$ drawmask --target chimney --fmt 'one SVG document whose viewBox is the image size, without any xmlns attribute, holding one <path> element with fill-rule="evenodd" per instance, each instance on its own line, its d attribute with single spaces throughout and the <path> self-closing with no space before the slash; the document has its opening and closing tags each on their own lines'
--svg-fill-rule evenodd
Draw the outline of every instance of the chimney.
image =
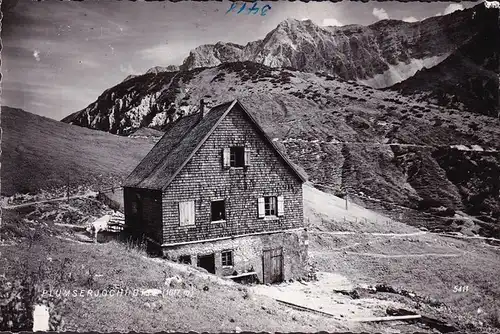
<svg viewBox="0 0 500 334">
<path fill-rule="evenodd" d="M 200 101 L 199 112 L 200 116 L 199 117 L 200 121 L 205 115 L 205 108 L 206 104 L 204 100 L 205 99 L 201 99 Z"/>
</svg>

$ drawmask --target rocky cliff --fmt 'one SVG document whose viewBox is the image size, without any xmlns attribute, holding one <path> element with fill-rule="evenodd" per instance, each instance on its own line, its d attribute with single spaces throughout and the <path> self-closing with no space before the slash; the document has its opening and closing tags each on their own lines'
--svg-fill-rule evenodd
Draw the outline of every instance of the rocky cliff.
<svg viewBox="0 0 500 334">
<path fill-rule="evenodd" d="M 180 68 L 187 69 L 216 66 L 223 63 L 241 61 L 252 61 L 272 67 L 292 67 L 299 70 L 309 72 L 323 71 L 337 75 L 346 80 L 354 80 L 376 88 L 387 87 L 406 79 L 425 67 L 429 68 L 439 63 L 483 29 L 485 25 L 490 25 L 492 18 L 483 4 L 470 9 L 455 12 L 445 16 L 433 17 L 420 22 L 409 23 L 395 20 L 383 20 L 369 26 L 351 25 L 339 27 L 319 27 L 309 20 L 302 21 L 289 19 L 282 22 L 261 40 L 253 41 L 244 46 L 231 43 L 219 42 L 215 44 L 202 45 L 191 51 Z"/>
</svg>

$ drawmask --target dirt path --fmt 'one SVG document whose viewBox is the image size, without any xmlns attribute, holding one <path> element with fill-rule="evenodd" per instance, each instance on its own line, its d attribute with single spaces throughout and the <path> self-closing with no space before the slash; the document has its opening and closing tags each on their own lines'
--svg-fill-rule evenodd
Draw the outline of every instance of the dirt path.
<svg viewBox="0 0 500 334">
<path fill-rule="evenodd" d="M 56 198 L 44 200 L 29 202 L 13 205 L 6 205 L 1 208 L 3 209 L 11 209 L 23 207 L 32 205 L 37 204 L 53 202 L 68 200 L 68 199 L 87 198 L 93 196 L 94 196 L 98 193 L 92 192 L 88 192 L 88 193 L 80 195 L 76 195 L 68 197 L 65 196 L 63 197 Z"/>
<path fill-rule="evenodd" d="M 392 254 L 388 255 L 388 254 L 366 253 L 362 253 L 346 251 L 345 253 L 351 255 L 367 256 L 381 258 L 400 258 L 431 257 L 457 257 L 462 256 L 466 253 L 434 253 L 412 254 Z"/>
<path fill-rule="evenodd" d="M 409 233 L 389 233 L 367 232 L 357 232 L 335 231 L 318 231 L 310 230 L 309 233 L 314 234 L 318 234 L 339 235 L 364 235 L 381 236 L 398 237 L 402 237 L 417 236 L 426 234 L 428 233 L 424 231 Z"/>
<path fill-rule="evenodd" d="M 317 272 L 318 281 L 303 283 L 297 281 L 292 283 L 285 282 L 278 285 L 258 285 L 251 288 L 254 293 L 272 298 L 283 302 L 297 305 L 301 307 L 307 308 L 318 313 L 327 313 L 333 318 L 341 323 L 345 324 L 349 322 L 351 326 L 357 326 L 356 324 L 350 323 L 354 318 L 380 316 L 385 314 L 385 310 L 389 307 L 404 307 L 400 303 L 371 298 L 353 299 L 349 296 L 334 292 L 341 290 L 350 291 L 354 286 L 350 280 L 340 274 L 324 272 Z M 353 331 L 357 328 L 351 328 Z"/>
<path fill-rule="evenodd" d="M 446 233 L 436 233 L 436 234 L 441 236 L 454 238 L 463 239 L 475 239 L 492 241 L 499 242 L 500 244 L 500 239 L 495 238 L 491 237 L 473 236 L 461 235 Z"/>
</svg>

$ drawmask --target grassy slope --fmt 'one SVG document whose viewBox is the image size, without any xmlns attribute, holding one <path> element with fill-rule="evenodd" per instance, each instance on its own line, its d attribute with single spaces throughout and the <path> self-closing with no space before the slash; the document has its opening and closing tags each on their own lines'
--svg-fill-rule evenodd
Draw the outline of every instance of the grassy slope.
<svg viewBox="0 0 500 334">
<path fill-rule="evenodd" d="M 65 186 L 68 175 L 72 186 L 87 183 L 112 183 L 127 175 L 147 152 L 152 148 L 153 144 L 150 140 L 139 138 L 128 138 L 66 124 L 20 110 L 2 106 L 1 114 L 2 134 L 2 167 L 1 171 L 2 187 L 2 195 L 11 195 L 17 192 L 36 192 L 41 188 Z"/>
<path fill-rule="evenodd" d="M 125 243 L 114 241 L 96 244 L 62 240 L 56 236 L 74 240 L 75 236 L 69 229 L 53 225 L 54 221 L 66 221 L 62 218 L 57 219 L 57 213 L 73 213 L 75 209 L 90 212 L 99 208 L 88 199 L 63 203 L 44 204 L 20 209 L 5 210 L 2 225 L 2 235 L 8 242 L 3 247 L 3 254 L 1 274 L 5 274 L 7 281 L 12 282 L 25 276 L 38 278 L 38 294 L 50 287 L 54 289 L 84 290 L 85 295 L 90 288 L 94 291 L 116 287 L 124 289 L 166 289 L 164 297 L 135 295 L 108 297 L 71 296 L 55 298 L 60 303 L 52 310 L 61 314 L 65 323 L 64 330 L 77 330 L 107 332 L 112 331 L 136 331 L 147 332 L 166 331 L 231 332 L 238 328 L 251 331 L 288 331 L 311 332 L 321 328 L 339 332 L 348 329 L 347 325 L 321 316 L 293 310 L 267 297 L 255 296 L 243 286 L 222 279 L 188 266 L 146 257 L 145 253 Z M 164 285 L 165 278 L 178 276 L 184 283 Z M 48 217 L 42 218 L 48 210 L 54 211 Z M 169 295 L 168 291 L 175 291 L 178 295 Z"/>
<path fill-rule="evenodd" d="M 491 330 L 490 326 L 500 326 L 500 287 L 494 282 L 498 282 L 500 248 L 477 241 L 450 238 L 431 233 L 422 233 L 416 229 L 352 204 L 346 212 L 343 200 L 312 188 L 306 188 L 304 192 L 305 212 L 309 222 L 310 240 L 310 258 L 317 269 L 321 271 L 332 272 L 345 276 L 354 284 L 366 284 L 373 285 L 385 283 L 397 288 L 405 289 L 438 302 L 444 303 L 445 307 L 438 308 L 427 305 L 421 305 L 421 312 L 461 326 L 471 323 L 482 331 Z M 415 303 L 401 297 L 396 300 L 405 302 L 409 308 L 418 308 Z M 468 291 L 458 292 L 454 291 L 455 286 L 468 286 Z M 346 231 L 354 234 L 337 234 L 328 232 Z M 386 294 L 383 298 L 395 298 Z M 390 235 L 390 233 L 398 233 L 403 235 Z"/>
<path fill-rule="evenodd" d="M 161 297 L 134 296 L 108 297 L 67 297 L 56 309 L 62 314 L 67 330 L 106 331 L 134 331 L 188 330 L 216 332 L 221 331 L 231 332 L 238 326 L 243 330 L 258 331 L 327 331 L 361 330 L 387 332 L 389 323 L 363 326 L 340 319 L 331 319 L 290 309 L 264 296 L 254 294 L 245 287 L 235 284 L 231 284 L 190 267 L 166 261 L 147 258 L 144 253 L 123 243 L 114 241 L 96 244 L 79 243 L 58 239 L 55 235 L 73 240 L 76 236 L 67 228 L 55 226 L 54 222 L 78 224 L 82 217 L 90 215 L 98 216 L 104 207 L 91 199 L 78 199 L 67 202 L 49 203 L 4 211 L 1 234 L 9 245 L 4 245 L 4 265 L 0 274 L 5 273 L 8 281 L 27 275 L 31 277 L 42 267 L 41 284 L 46 287 L 89 290 L 108 289 L 115 286 L 132 289 L 163 288 L 174 289 L 181 294 Z M 317 270 L 333 273 L 352 285 L 385 283 L 413 291 L 418 295 L 445 303 L 447 307 L 436 307 L 417 303 L 401 296 L 380 293 L 370 297 L 385 299 L 405 304 L 407 308 L 440 319 L 444 318 L 458 327 L 471 322 L 483 332 L 488 330 L 499 304 L 500 290 L 493 283 L 500 268 L 497 260 L 499 251 L 483 244 L 446 238 L 433 234 L 414 234 L 418 230 L 353 204 L 346 211 L 342 199 L 307 186 L 304 190 L 305 211 L 310 233 L 310 257 Z M 346 304 L 364 305 L 366 312 L 383 312 L 383 303 L 368 306 L 363 299 L 350 301 L 332 292 L 325 285 L 322 298 L 327 305 Z M 165 287 L 164 278 L 179 276 L 185 284 Z M 461 254 L 457 257 L 411 257 L 422 253 L 449 254 Z M 405 323 L 397 328 L 405 332 L 414 332 L 419 329 Z M 455 293 L 452 288 L 459 285 L 469 285 L 469 292 Z M 410 235 L 398 236 L 364 234 L 369 233 L 405 233 Z M 276 288 L 287 295 L 287 284 Z M 347 231 L 353 234 L 331 234 L 330 231 Z M 398 258 L 386 258 L 382 255 L 403 255 Z M 65 258 L 71 258 L 70 262 L 63 265 Z M 484 311 L 477 315 L 478 307 Z M 317 309 L 322 305 L 318 298 Z M 188 290 L 190 295 L 184 295 L 184 290 Z M 368 256 L 367 253 L 382 256 Z"/>
</svg>

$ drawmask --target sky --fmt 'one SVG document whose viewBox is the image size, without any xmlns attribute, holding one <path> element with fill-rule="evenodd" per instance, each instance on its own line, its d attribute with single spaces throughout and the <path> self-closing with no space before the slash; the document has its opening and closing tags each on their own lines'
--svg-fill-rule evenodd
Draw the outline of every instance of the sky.
<svg viewBox="0 0 500 334">
<path fill-rule="evenodd" d="M 155 66 L 180 65 L 191 49 L 203 44 L 211 44 L 221 41 L 242 44 L 262 38 L 286 18 L 309 19 L 319 25 L 371 24 L 382 19 L 398 19 L 412 22 L 474 6 L 477 2 L 365 2 L 344 1 L 340 2 L 258 2 L 258 6 L 271 5 L 263 17 L 260 12 L 255 15 L 236 12 L 242 3 L 236 1 L 236 10 L 226 13 L 232 3 L 228 1 L 212 2 L 182 1 L 177 2 L 111 1 L 99 1 L 95 0 L 75 1 L 47 0 L 43 1 L 17 0 L 3 0 L 2 5 L 3 18 L 1 35 L 2 39 L 1 64 L 2 82 L 1 105 L 20 108 L 26 111 L 58 120 L 89 105 L 105 90 L 117 84 L 130 74 L 140 74 Z"/>
</svg>

